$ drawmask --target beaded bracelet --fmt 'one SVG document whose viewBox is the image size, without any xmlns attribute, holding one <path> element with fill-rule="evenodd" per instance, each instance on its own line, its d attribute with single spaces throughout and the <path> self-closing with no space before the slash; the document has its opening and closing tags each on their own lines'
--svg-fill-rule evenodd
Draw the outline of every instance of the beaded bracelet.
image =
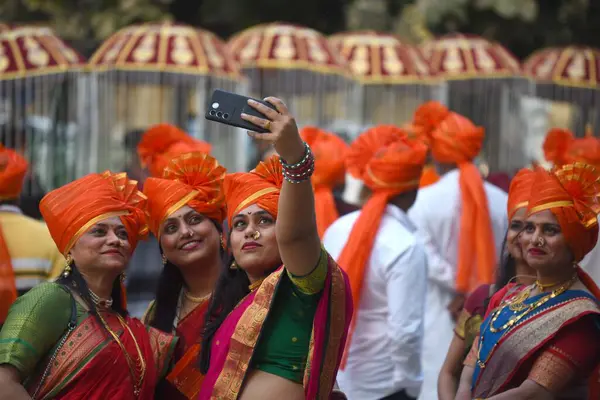
<svg viewBox="0 0 600 400">
<path fill-rule="evenodd" d="M 290 183 L 299 183 L 308 180 L 313 175 L 315 161 L 313 153 L 307 143 L 305 143 L 305 152 L 303 157 L 297 164 L 288 164 L 284 159 L 280 157 L 284 179 Z"/>
</svg>

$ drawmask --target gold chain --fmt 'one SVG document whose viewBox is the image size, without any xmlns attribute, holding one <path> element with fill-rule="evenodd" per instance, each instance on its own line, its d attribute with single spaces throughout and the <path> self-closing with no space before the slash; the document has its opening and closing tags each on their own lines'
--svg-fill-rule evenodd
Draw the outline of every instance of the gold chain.
<svg viewBox="0 0 600 400">
<path fill-rule="evenodd" d="M 184 294 L 185 298 L 194 303 L 201 303 L 206 300 L 209 299 L 212 293 L 208 293 L 210 294 L 204 296 L 200 296 L 196 297 L 191 295 L 188 291 L 184 289 Z"/>
<path fill-rule="evenodd" d="M 258 288 L 261 285 L 265 278 L 263 278 L 254 282 L 249 285 L 249 289 L 251 292 Z"/>
<path fill-rule="evenodd" d="M 491 318 L 488 323 L 489 330 L 493 333 L 504 331 L 501 337 L 497 340 L 484 361 L 481 360 L 480 354 L 484 341 L 484 333 L 483 329 L 480 334 L 480 338 L 477 355 L 477 363 L 480 368 L 484 369 L 495 349 L 497 345 L 505 334 L 518 322 L 525 316 L 551 299 L 556 297 L 564 292 L 573 285 L 577 278 L 575 274 L 571 279 L 559 288 L 528 306 L 524 306 L 520 311 L 525 310 L 523 313 L 518 315 L 514 318 L 509 319 L 509 321 L 497 329 L 493 325 L 499 317 L 503 309 L 508 306 L 512 311 L 516 311 L 511 306 L 512 304 L 520 302 L 522 305 L 524 300 L 521 294 L 502 303 L 493 313 Z M 521 292 L 527 292 L 527 297 L 531 292 L 531 287 L 528 287 Z"/>
<path fill-rule="evenodd" d="M 120 323 L 125 330 L 127 330 L 134 342 L 138 356 L 139 362 L 134 362 L 116 333 L 112 330 L 99 311 L 98 314 L 102 323 L 107 330 L 121 349 L 126 359 L 130 372 L 134 389 L 134 394 L 137 398 L 141 391 L 141 389 L 146 370 L 146 363 L 138 343 L 133 333 L 121 315 L 117 313 L 116 315 Z M 136 375 L 139 370 L 139 375 L 136 380 Z"/>
</svg>

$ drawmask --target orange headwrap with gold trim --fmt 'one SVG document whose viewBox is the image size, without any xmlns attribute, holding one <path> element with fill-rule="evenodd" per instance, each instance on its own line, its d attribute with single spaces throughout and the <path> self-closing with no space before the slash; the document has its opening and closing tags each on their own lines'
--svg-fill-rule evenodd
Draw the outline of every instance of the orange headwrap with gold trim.
<svg viewBox="0 0 600 400">
<path fill-rule="evenodd" d="M 216 159 L 205 153 L 187 153 L 172 159 L 164 170 L 163 178 L 150 177 L 144 183 L 144 193 L 148 198 L 149 223 L 151 232 L 158 238 L 160 237 L 160 227 L 163 221 L 183 206 L 187 205 L 206 217 L 220 224 L 225 220 L 225 198 L 223 190 L 223 181 L 227 170 L 220 165 Z"/>
<path fill-rule="evenodd" d="M 316 127 L 311 126 L 303 128 L 300 132 L 302 139 L 310 146 L 315 158 L 315 167 L 312 179 L 314 190 L 316 219 L 319 236 L 322 238 L 326 230 L 339 216 L 335 203 L 333 193 L 333 189 L 337 186 L 343 184 L 345 180 L 345 156 L 349 146 L 340 138 L 332 133 L 326 132 Z"/>
<path fill-rule="evenodd" d="M 415 125 L 420 126 L 430 138 L 433 158 L 438 162 L 443 163 L 456 164 L 460 170 L 461 214 L 456 288 L 459 292 L 466 293 L 476 285 L 493 282 L 496 262 L 495 245 L 487 198 L 484 188 L 484 183 L 479 171 L 472 161 L 480 152 L 484 137 L 484 132 L 483 128 L 475 126 L 469 119 L 456 113 L 450 111 L 439 102 L 429 102 L 420 106 L 415 113 L 414 120 Z M 472 273 L 476 266 L 476 274 Z"/>
<path fill-rule="evenodd" d="M 550 210 L 556 217 L 561 227 L 563 233 L 576 261 L 580 261 L 595 246 L 598 236 L 597 216 L 600 211 L 600 202 L 598 196 L 600 192 L 600 174 L 593 166 L 582 163 L 567 164 L 560 168 L 553 171 L 547 171 L 540 168 L 536 169 L 529 201 L 528 212 L 532 214 L 545 210 Z"/>
<path fill-rule="evenodd" d="M 175 126 L 164 123 L 153 126 L 144 133 L 140 142 L 137 148 L 139 157 L 144 167 L 146 165 L 152 177 L 162 177 L 163 171 L 172 159 L 184 153 L 199 152 L 210 154 L 211 148 L 210 144 L 194 138 Z"/>
<path fill-rule="evenodd" d="M 85 176 L 46 194 L 40 203 L 40 211 L 60 252 L 66 256 L 79 238 L 84 233 L 92 226 L 102 220 L 116 216 L 120 217 L 127 231 L 132 250 L 136 247 L 138 240 L 148 233 L 146 206 L 146 196 L 137 189 L 137 181 L 129 180 L 126 173 L 113 173 L 107 171 L 101 174 L 95 173 Z"/>
<path fill-rule="evenodd" d="M 390 126 L 379 126 L 371 129 L 362 134 L 351 144 L 346 161 L 348 169 L 353 176 L 361 180 L 373 193 L 362 209 L 358 218 L 353 227 L 347 242 L 339 257 L 338 263 L 348 274 L 354 304 L 360 304 L 360 297 L 365 273 L 382 217 L 390 199 L 404 192 L 418 189 L 420 178 L 427 154 L 427 146 L 419 141 L 409 141 L 401 129 Z"/>
<path fill-rule="evenodd" d="M 511 220 L 515 212 L 519 209 L 528 206 L 532 186 L 535 178 L 535 174 L 533 170 L 527 168 L 523 168 L 516 173 L 511 182 L 508 195 L 507 212 L 508 220 Z"/>
<path fill-rule="evenodd" d="M 13 150 L 6 148 L 0 144 L 0 199 L 4 200 L 17 199 L 21 193 L 24 177 L 28 168 L 28 163 L 22 156 Z M 11 304 L 16 300 L 17 296 L 15 277 L 10 254 L 4 238 L 4 233 L 0 225 L 0 324 L 4 322 Z"/>
<path fill-rule="evenodd" d="M 278 213 L 278 202 L 283 180 L 282 168 L 278 156 L 273 156 L 265 161 L 261 161 L 255 169 L 248 173 L 233 173 L 225 176 L 224 184 L 224 188 L 227 205 L 227 215 L 228 225 L 231 229 L 232 220 L 234 216 L 244 209 L 254 204 L 266 211 L 276 218 Z"/>
</svg>

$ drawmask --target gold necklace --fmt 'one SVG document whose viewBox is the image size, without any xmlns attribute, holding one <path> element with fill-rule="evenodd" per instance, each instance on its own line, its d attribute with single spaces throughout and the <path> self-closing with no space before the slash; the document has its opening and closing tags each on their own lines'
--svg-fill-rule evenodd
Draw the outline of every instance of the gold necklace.
<svg viewBox="0 0 600 400">
<path fill-rule="evenodd" d="M 120 314 L 116 314 L 120 324 L 126 330 L 127 330 L 134 342 L 138 356 L 138 362 L 134 362 L 116 333 L 110 328 L 108 324 L 99 311 L 98 314 L 102 323 L 112 337 L 121 349 L 126 359 L 132 380 L 134 396 L 138 397 L 140 393 L 146 370 L 146 363 L 138 343 L 133 333 Z M 139 371 L 139 376 L 136 376 Z"/>
<path fill-rule="evenodd" d="M 249 289 L 251 292 L 258 288 L 261 285 L 265 278 L 262 278 L 254 282 L 249 285 Z"/>
<path fill-rule="evenodd" d="M 212 293 L 208 293 L 210 294 L 204 296 L 200 296 L 196 297 L 197 296 L 192 296 L 186 289 L 183 290 L 185 298 L 194 303 L 201 303 L 206 300 L 210 298 Z"/>
</svg>

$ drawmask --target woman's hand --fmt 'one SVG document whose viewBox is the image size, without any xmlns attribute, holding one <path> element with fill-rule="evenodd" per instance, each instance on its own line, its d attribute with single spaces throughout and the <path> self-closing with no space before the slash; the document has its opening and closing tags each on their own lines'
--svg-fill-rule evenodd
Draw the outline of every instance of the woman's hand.
<svg viewBox="0 0 600 400">
<path fill-rule="evenodd" d="M 304 157 L 305 148 L 297 127 L 295 120 L 281 99 L 273 97 L 268 97 L 264 99 L 275 107 L 276 111 L 252 99 L 248 100 L 248 104 L 267 118 L 262 118 L 242 113 L 241 117 L 245 120 L 270 131 L 269 133 L 264 133 L 248 132 L 248 135 L 256 139 L 266 141 L 273 144 L 277 152 L 287 163 L 294 164 L 300 161 Z"/>
</svg>

